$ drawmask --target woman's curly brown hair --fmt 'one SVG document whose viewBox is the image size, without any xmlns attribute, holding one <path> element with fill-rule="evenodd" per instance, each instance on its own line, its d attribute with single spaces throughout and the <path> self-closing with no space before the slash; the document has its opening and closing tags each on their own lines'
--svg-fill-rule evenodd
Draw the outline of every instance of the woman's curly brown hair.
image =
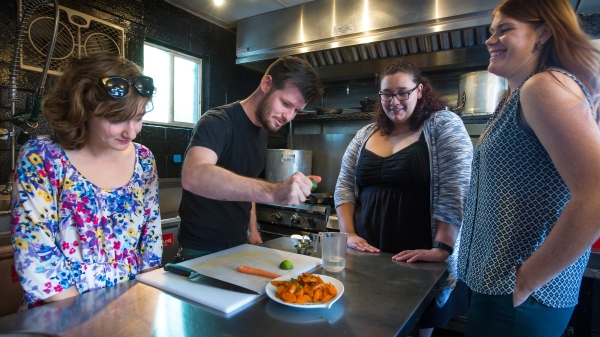
<svg viewBox="0 0 600 337">
<path fill-rule="evenodd" d="M 49 122 L 55 136 L 63 148 L 70 150 L 82 149 L 86 142 L 89 130 L 88 120 L 93 117 L 102 117 L 112 122 L 119 123 L 131 119 L 150 101 L 152 97 L 141 97 L 134 88 L 130 88 L 129 92 L 124 98 L 118 99 L 111 97 L 101 83 L 100 78 L 116 75 L 130 80 L 143 74 L 140 67 L 118 55 L 102 52 L 71 59 L 61 69 L 62 75 L 44 98 L 42 104 L 43 113 Z"/>
<path fill-rule="evenodd" d="M 409 124 L 410 130 L 418 130 L 422 123 L 434 112 L 445 109 L 447 103 L 432 87 L 428 79 L 422 75 L 418 67 L 409 61 L 404 59 L 400 59 L 387 65 L 382 78 L 386 76 L 393 75 L 400 72 L 411 75 L 414 83 L 423 85 L 422 92 L 422 97 L 418 100 L 414 110 L 409 120 Z M 391 134 L 394 128 L 394 123 L 389 119 L 382 106 L 380 99 L 375 108 L 375 113 L 373 119 L 374 123 L 376 124 L 382 135 L 387 135 Z"/>
</svg>

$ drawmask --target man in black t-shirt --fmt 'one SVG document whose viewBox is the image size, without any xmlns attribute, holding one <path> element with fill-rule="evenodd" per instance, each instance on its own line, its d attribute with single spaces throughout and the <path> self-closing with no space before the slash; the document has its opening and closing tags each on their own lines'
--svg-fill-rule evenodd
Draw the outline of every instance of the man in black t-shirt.
<svg viewBox="0 0 600 337">
<path fill-rule="evenodd" d="M 179 210 L 181 221 L 178 237 L 180 244 L 179 257 L 185 260 L 225 249 L 245 243 L 258 244 L 262 242 L 257 229 L 255 209 L 255 202 L 271 204 L 296 205 L 304 201 L 311 191 L 312 183 L 309 178 L 298 172 L 282 182 L 275 184 L 256 178 L 264 168 L 267 145 L 268 131 L 276 131 L 295 117 L 297 111 L 302 109 L 320 95 L 321 87 L 314 69 L 309 63 L 296 57 L 281 57 L 268 68 L 257 89 L 246 99 L 213 109 L 203 114 L 196 126 L 187 150 L 182 172 L 183 195 Z M 320 182 L 321 177 L 311 176 L 313 180 Z"/>
</svg>

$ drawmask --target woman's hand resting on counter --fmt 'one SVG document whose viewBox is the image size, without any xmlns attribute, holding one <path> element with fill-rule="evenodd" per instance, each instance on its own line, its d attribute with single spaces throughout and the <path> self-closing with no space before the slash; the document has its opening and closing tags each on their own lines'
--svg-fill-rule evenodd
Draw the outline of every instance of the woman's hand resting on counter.
<svg viewBox="0 0 600 337">
<path fill-rule="evenodd" d="M 433 248 L 428 250 L 427 249 L 407 250 L 401 252 L 393 257 L 392 260 L 412 262 L 420 261 L 437 262 L 445 261 L 450 254 L 447 250 L 439 248 Z M 444 243 L 449 246 L 452 247 L 456 241 L 456 238 L 458 234 L 459 227 L 436 219 L 436 225 L 437 231 L 435 235 L 434 241 Z"/>
<path fill-rule="evenodd" d="M 448 258 L 449 254 L 448 252 L 442 249 L 436 248 L 428 250 L 424 249 L 413 250 L 409 250 L 403 251 L 396 255 L 392 257 L 393 260 L 402 261 L 413 262 L 420 261 L 437 262 L 444 261 Z"/>
<path fill-rule="evenodd" d="M 359 251 L 368 252 L 378 253 L 381 251 L 380 250 L 372 246 L 363 238 L 355 234 L 350 234 L 349 238 L 348 236 L 347 246 L 351 248 Z"/>
</svg>

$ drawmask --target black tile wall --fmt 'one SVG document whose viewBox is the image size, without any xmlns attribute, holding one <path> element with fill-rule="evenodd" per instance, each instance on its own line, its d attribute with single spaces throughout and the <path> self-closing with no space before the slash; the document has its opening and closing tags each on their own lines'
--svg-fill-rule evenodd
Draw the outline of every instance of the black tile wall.
<svg viewBox="0 0 600 337">
<path fill-rule="evenodd" d="M 141 131 L 135 141 L 140 143 L 151 149 L 156 159 L 159 178 L 177 178 L 181 177 L 182 162 L 175 162 L 174 157 L 176 154 L 183 158 L 191 136 L 192 129 L 184 128 L 167 127 L 152 125 L 144 125 Z"/>
<path fill-rule="evenodd" d="M 166 128 L 161 126 L 145 125 L 144 125 L 142 129 L 142 130 L 138 136 L 141 139 L 165 139 L 166 135 Z"/>
<path fill-rule="evenodd" d="M 191 136 L 192 130 L 190 129 L 185 129 L 169 128 L 165 130 L 166 132 L 166 139 L 168 139 L 172 141 L 181 142 L 185 142 L 185 143 L 189 142 Z"/>
<path fill-rule="evenodd" d="M 169 4 L 163 0 L 59 0 L 61 5 L 101 19 L 119 26 L 125 28 L 125 57 L 143 66 L 143 49 L 144 41 L 155 43 L 203 59 L 202 111 L 206 111 L 210 108 L 247 97 L 257 87 L 262 74 L 245 67 L 235 64 L 236 36 L 234 32 L 215 25 Z M 135 141 L 144 144 L 155 154 L 159 177 L 181 177 L 181 163 L 173 163 L 173 156 L 179 154 L 183 156 L 191 135 L 191 129 L 150 125 L 145 124 Z M 0 86 L 7 86 L 14 49 L 14 35 L 17 25 L 17 0 L 0 0 L 0 24 L 4 27 L 0 31 L 0 39 L 7 42 L 0 44 Z M 10 149 L 9 142 L 0 140 L 0 184 L 4 184 L 8 179 L 10 168 Z M 40 73 L 20 69 L 17 80 L 18 88 L 34 89 L 39 85 Z M 10 117 L 9 102 L 1 95 L 0 108 L 0 128 L 7 128 L 11 125 L 1 120 Z M 52 133 L 43 116 L 40 116 L 40 127 L 32 132 L 32 136 Z M 51 74 L 46 81 L 46 88 L 51 87 L 56 79 Z"/>
</svg>

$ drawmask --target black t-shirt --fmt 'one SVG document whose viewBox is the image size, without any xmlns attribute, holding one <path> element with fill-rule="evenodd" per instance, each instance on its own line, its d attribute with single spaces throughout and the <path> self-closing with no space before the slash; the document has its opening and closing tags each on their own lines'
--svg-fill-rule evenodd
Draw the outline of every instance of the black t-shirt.
<svg viewBox="0 0 600 337">
<path fill-rule="evenodd" d="M 211 109 L 203 115 L 194 130 L 188 148 L 195 146 L 202 146 L 212 150 L 218 155 L 217 165 L 239 175 L 253 178 L 258 177 L 264 168 L 268 138 L 268 131 L 264 128 L 254 125 L 248 117 L 239 102 Z M 251 202 L 224 201 L 205 198 L 183 189 L 182 198 L 179 210 L 181 220 L 178 241 L 185 247 L 196 250 L 213 251 L 219 251 L 245 243 L 247 239 L 247 232 L 251 209 Z"/>
</svg>

